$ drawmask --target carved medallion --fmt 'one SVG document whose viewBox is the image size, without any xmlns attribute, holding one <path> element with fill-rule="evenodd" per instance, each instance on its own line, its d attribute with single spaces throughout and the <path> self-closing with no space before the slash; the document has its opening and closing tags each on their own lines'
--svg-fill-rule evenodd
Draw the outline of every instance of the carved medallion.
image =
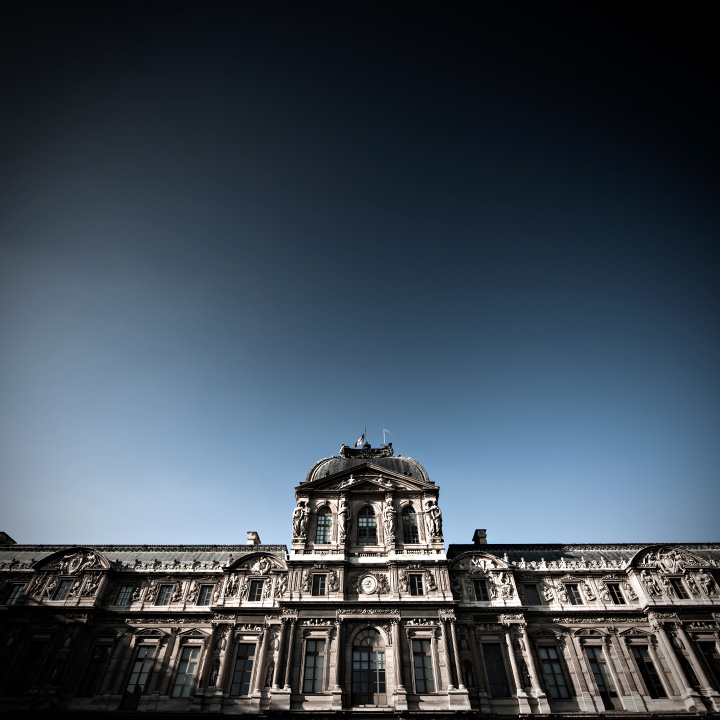
<svg viewBox="0 0 720 720">
<path fill-rule="evenodd" d="M 377 589 L 377 580 L 374 576 L 370 575 L 366 575 L 361 578 L 359 584 L 359 588 L 363 593 L 368 594 L 373 594 Z"/>
</svg>

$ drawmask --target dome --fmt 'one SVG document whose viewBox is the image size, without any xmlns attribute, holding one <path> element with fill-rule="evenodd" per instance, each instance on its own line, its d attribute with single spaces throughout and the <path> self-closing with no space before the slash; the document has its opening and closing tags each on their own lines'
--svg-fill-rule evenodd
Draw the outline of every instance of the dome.
<svg viewBox="0 0 720 720">
<path fill-rule="evenodd" d="M 313 482 L 328 476 L 368 464 L 379 467 L 400 475 L 408 476 L 426 483 L 433 484 L 430 480 L 427 472 L 421 464 L 412 458 L 403 456 L 386 456 L 345 457 L 335 456 L 323 459 L 314 464 L 308 473 L 305 482 Z"/>
</svg>

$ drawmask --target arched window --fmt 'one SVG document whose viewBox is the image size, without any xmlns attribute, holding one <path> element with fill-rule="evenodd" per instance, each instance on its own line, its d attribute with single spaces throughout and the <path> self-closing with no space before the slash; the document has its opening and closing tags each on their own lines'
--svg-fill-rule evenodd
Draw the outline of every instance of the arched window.
<svg viewBox="0 0 720 720">
<path fill-rule="evenodd" d="M 419 533 L 418 529 L 417 516 L 412 507 L 407 506 L 402 511 L 403 543 L 419 543 Z"/>
<path fill-rule="evenodd" d="M 387 701 L 386 676 L 385 669 L 385 647 L 382 637 L 378 631 L 373 629 L 366 629 L 357 634 L 353 643 L 352 656 L 352 705 L 385 705 Z"/>
<path fill-rule="evenodd" d="M 317 525 L 315 542 L 319 544 L 330 543 L 331 539 L 331 532 L 332 520 L 330 508 L 324 507 L 318 511 L 317 518 Z"/>
<path fill-rule="evenodd" d="M 375 514 L 372 508 L 366 506 L 361 509 L 358 514 L 358 544 L 377 544 L 377 530 Z"/>
</svg>

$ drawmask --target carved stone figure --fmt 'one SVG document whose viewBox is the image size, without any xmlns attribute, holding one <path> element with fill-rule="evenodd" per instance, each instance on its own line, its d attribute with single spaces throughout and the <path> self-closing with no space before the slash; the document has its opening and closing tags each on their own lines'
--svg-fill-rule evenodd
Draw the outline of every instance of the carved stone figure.
<svg viewBox="0 0 720 720">
<path fill-rule="evenodd" d="M 266 575 L 271 569 L 272 565 L 269 559 L 265 557 L 259 559 L 253 564 L 251 568 L 251 572 L 255 574 Z"/>
<path fill-rule="evenodd" d="M 397 514 L 392 501 L 392 496 L 387 496 L 382 512 L 383 522 L 386 538 L 394 541 L 396 529 L 396 516 Z"/>
<path fill-rule="evenodd" d="M 238 576 L 235 572 L 234 574 L 230 575 L 227 582 L 226 591 L 226 596 L 231 598 L 236 596 L 238 587 Z"/>
<path fill-rule="evenodd" d="M 587 581 L 583 580 L 580 585 L 585 596 L 587 600 L 592 601 L 596 599 L 596 596 L 591 586 Z"/>
<path fill-rule="evenodd" d="M 287 575 L 283 574 L 278 577 L 275 587 L 275 597 L 281 597 L 285 594 L 287 587 Z"/>
<path fill-rule="evenodd" d="M 499 589 L 501 598 L 511 598 L 513 595 L 513 586 L 506 572 L 502 572 L 499 576 L 497 582 Z"/>
<path fill-rule="evenodd" d="M 652 596 L 657 596 L 661 594 L 661 590 L 657 582 L 651 573 L 644 568 L 641 572 L 640 577 L 642 583 L 647 593 Z"/>
<path fill-rule="evenodd" d="M 546 602 L 551 603 L 554 599 L 554 594 L 551 585 L 547 583 L 542 583 L 541 590 L 546 601 Z"/>
<path fill-rule="evenodd" d="M 454 599 L 458 601 L 462 599 L 462 584 L 460 578 L 454 573 L 450 575 L 451 589 L 452 594 Z"/>
<path fill-rule="evenodd" d="M 142 583 L 138 583 L 135 587 L 133 591 L 131 601 L 134 602 L 139 601 L 140 599 L 142 588 Z"/>
<path fill-rule="evenodd" d="M 311 592 L 312 586 L 312 577 L 308 571 L 304 571 L 302 577 L 302 582 L 301 587 L 304 592 Z"/>
<path fill-rule="evenodd" d="M 706 595 L 716 594 L 716 587 L 712 577 L 702 569 L 697 573 L 696 578 L 701 587 L 703 591 Z"/>
<path fill-rule="evenodd" d="M 408 574 L 405 570 L 400 570 L 398 577 L 398 581 L 399 589 L 403 592 L 408 592 L 409 586 L 409 581 Z"/>
<path fill-rule="evenodd" d="M 340 585 L 339 578 L 337 570 L 332 570 L 329 575 L 328 586 L 329 590 L 334 592 L 338 590 Z"/>
<path fill-rule="evenodd" d="M 94 596 L 98 589 L 100 583 L 101 577 L 98 575 L 92 575 L 88 580 L 82 592 L 82 595 L 87 597 Z"/>
<path fill-rule="evenodd" d="M 433 591 L 437 590 L 437 585 L 434 577 L 432 573 L 428 568 L 424 572 L 425 583 L 428 590 Z"/>
<path fill-rule="evenodd" d="M 292 516 L 293 538 L 304 539 L 307 533 L 307 528 L 309 516 L 309 510 L 306 501 L 302 500 L 299 500 L 293 512 Z"/>
<path fill-rule="evenodd" d="M 425 516 L 427 532 L 430 538 L 438 538 L 442 537 L 442 513 L 436 502 L 432 500 L 427 500 L 425 504 L 426 505 Z"/>
<path fill-rule="evenodd" d="M 177 602 L 181 601 L 182 597 L 183 583 L 177 583 L 172 594 L 172 602 Z"/>
<path fill-rule="evenodd" d="M 199 587 L 197 581 L 192 581 L 187 595 L 187 601 L 190 603 L 195 603 L 197 599 L 199 592 Z"/>
<path fill-rule="evenodd" d="M 623 580 L 622 586 L 629 600 L 633 601 L 637 600 L 637 594 L 632 587 L 629 582 Z"/>
<path fill-rule="evenodd" d="M 343 497 L 340 502 L 338 513 L 338 532 L 339 536 L 338 539 L 340 543 L 344 543 L 346 539 L 349 526 L 349 509 L 346 501 Z"/>
</svg>

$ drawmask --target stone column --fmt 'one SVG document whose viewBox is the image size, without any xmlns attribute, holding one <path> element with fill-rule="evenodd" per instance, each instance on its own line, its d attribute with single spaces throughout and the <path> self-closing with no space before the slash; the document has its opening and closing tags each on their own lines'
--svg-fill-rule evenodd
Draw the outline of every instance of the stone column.
<svg viewBox="0 0 720 720">
<path fill-rule="evenodd" d="M 448 692 L 457 689 L 453 682 L 453 670 L 451 657 L 453 653 L 451 646 L 451 641 L 450 634 L 448 631 L 448 622 L 446 619 L 442 624 L 445 643 L 445 651 L 447 660 L 446 662 L 448 673 Z"/>
<path fill-rule="evenodd" d="M 400 636 L 400 621 L 399 618 L 391 621 L 392 634 L 394 649 L 395 671 L 395 681 L 397 691 L 406 692 L 403 683 L 402 660 L 402 650 Z"/>
<path fill-rule="evenodd" d="M 165 641 L 165 649 L 160 661 L 160 667 L 158 672 L 154 673 L 154 679 L 151 674 L 149 685 L 150 684 L 149 690 L 144 694 L 149 695 L 155 692 L 169 696 L 170 692 L 170 677 L 171 659 L 174 659 L 176 651 L 178 628 L 172 628 L 171 634 L 163 638 L 161 642 Z"/>
<path fill-rule="evenodd" d="M 662 623 L 656 622 L 653 626 L 662 645 L 664 653 L 675 672 L 676 677 L 679 682 L 678 686 L 682 697 L 687 709 L 693 711 L 697 711 L 696 698 L 699 700 L 698 694 L 691 686 L 676 656 L 670 639 Z M 702 709 L 702 702 L 700 706 Z"/>
<path fill-rule="evenodd" d="M 272 690 L 280 690 L 281 668 L 283 657 L 283 653 L 285 642 L 287 619 L 282 617 L 280 634 L 278 644 L 278 653 L 274 670 Z"/>
<path fill-rule="evenodd" d="M 510 633 L 510 628 L 505 628 L 505 637 L 508 655 L 511 666 L 512 674 L 516 690 L 516 695 L 518 699 L 519 712 L 524 713 L 530 713 L 531 710 L 527 695 L 523 687 L 522 681 L 516 659 Z"/>
<path fill-rule="evenodd" d="M 266 648 L 270 631 L 269 627 L 265 626 L 262 632 L 259 648 L 255 664 L 254 673 L 254 680 L 251 694 L 254 696 L 260 694 L 264 684 L 265 676 L 263 671 Z"/>
<path fill-rule="evenodd" d="M 480 704 L 480 711 L 484 713 L 491 713 L 488 694 L 479 654 L 477 636 L 473 625 L 468 625 L 468 634 L 474 665 L 473 671 L 474 671 L 475 682 Z"/>
<path fill-rule="evenodd" d="M 595 712 L 596 710 L 583 670 L 573 639 L 569 631 L 564 631 L 559 639 L 561 646 L 564 652 L 564 656 L 571 675 L 571 682 L 574 681 L 575 685 L 575 690 L 580 709 L 585 712 Z"/>
<path fill-rule="evenodd" d="M 343 637 L 343 617 L 337 617 L 336 622 L 336 656 L 333 683 L 333 690 L 336 691 L 341 690 L 341 673 L 342 659 L 344 654 Z"/>
<path fill-rule="evenodd" d="M 703 695 L 709 698 L 714 710 L 720 709 L 720 695 L 711 684 L 704 667 L 703 663 L 698 657 L 692 641 L 681 623 L 677 621 L 676 626 L 677 632 L 682 642 L 687 649 L 691 664 L 700 683 L 702 696 Z"/>
<path fill-rule="evenodd" d="M 585 677 L 589 696 L 593 705 L 593 711 L 600 712 L 605 712 L 605 708 L 602 699 L 597 692 L 592 671 L 589 665 L 589 661 L 587 655 L 583 650 L 582 642 L 577 636 L 572 636 L 572 641 L 575 647 L 577 655 Z"/>
<path fill-rule="evenodd" d="M 124 664 L 120 662 L 131 642 L 132 635 L 127 631 L 116 639 L 116 644 L 112 652 L 105 675 L 98 689 L 98 694 L 118 692 L 119 678 L 121 677 Z M 115 672 L 119 666 L 119 670 L 116 677 Z"/>
<path fill-rule="evenodd" d="M 457 640 L 455 624 L 455 619 L 450 619 L 449 621 L 450 627 L 454 662 L 455 664 L 458 690 L 466 690 L 464 683 L 463 684 L 462 671 L 460 657 Z"/>
<path fill-rule="evenodd" d="M 538 700 L 538 710 L 543 714 L 551 712 L 548 700 L 541 683 L 539 676 L 532 645 L 529 638 L 525 624 L 520 626 L 522 640 L 524 645 L 527 658 L 528 669 L 530 675 L 533 693 Z"/>
<path fill-rule="evenodd" d="M 296 621 L 293 617 L 290 621 L 288 649 L 287 654 L 285 674 L 285 679 L 284 690 L 291 691 L 292 669 L 292 658 L 294 649 L 296 624 Z"/>
</svg>

